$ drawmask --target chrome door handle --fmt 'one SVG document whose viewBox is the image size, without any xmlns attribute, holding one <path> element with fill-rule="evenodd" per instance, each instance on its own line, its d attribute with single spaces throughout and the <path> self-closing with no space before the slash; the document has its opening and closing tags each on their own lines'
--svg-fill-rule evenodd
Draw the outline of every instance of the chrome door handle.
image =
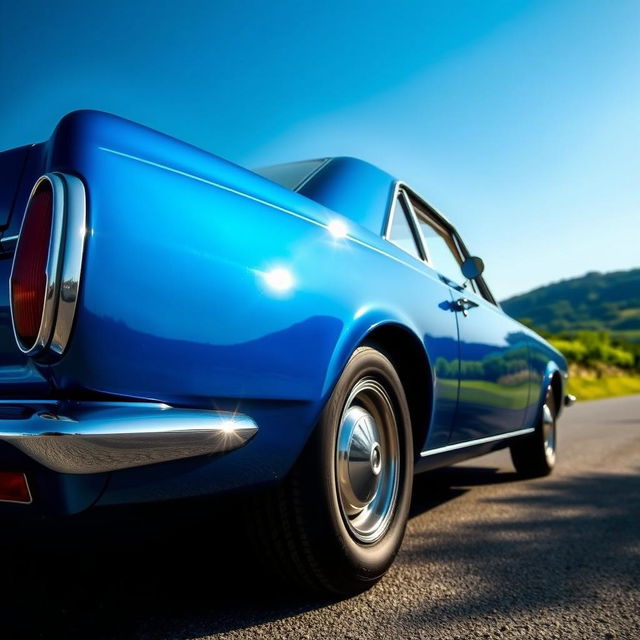
<svg viewBox="0 0 640 640">
<path fill-rule="evenodd" d="M 470 308 L 477 307 L 478 304 L 464 297 L 462 297 L 455 301 L 454 305 L 456 311 L 461 311 L 465 317 L 468 316 L 468 311 Z"/>
</svg>

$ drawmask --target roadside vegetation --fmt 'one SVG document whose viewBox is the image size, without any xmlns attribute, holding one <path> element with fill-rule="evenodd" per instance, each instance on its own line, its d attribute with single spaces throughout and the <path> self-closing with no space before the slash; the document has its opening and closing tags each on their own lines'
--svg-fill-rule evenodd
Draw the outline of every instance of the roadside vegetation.
<svg viewBox="0 0 640 640">
<path fill-rule="evenodd" d="M 581 400 L 586 400 L 640 393 L 640 343 L 627 341 L 619 336 L 606 331 L 577 331 L 545 336 L 551 343 L 564 354 L 569 362 L 569 391 Z"/>
<path fill-rule="evenodd" d="M 638 393 L 640 394 L 640 267 L 630 270 L 607 273 L 592 272 L 580 277 L 559 281 L 503 301 L 502 306 L 507 312 L 545 337 L 564 354 L 570 364 L 569 392 L 584 400 Z"/>
<path fill-rule="evenodd" d="M 559 281 L 511 298 L 502 302 L 503 308 L 511 315 L 524 321 L 524 323 L 554 334 L 579 331 L 607 331 L 629 340 L 640 339 L 640 268 L 608 273 L 591 272 L 580 277 Z"/>
</svg>

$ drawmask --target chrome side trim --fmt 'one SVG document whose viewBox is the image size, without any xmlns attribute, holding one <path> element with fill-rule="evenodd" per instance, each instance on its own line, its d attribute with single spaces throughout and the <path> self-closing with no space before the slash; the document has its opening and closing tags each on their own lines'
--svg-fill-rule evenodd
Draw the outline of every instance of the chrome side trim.
<svg viewBox="0 0 640 640">
<path fill-rule="evenodd" d="M 50 173 L 42 176 L 36 181 L 26 205 L 27 211 L 33 196 L 43 181 L 49 182 L 53 197 L 52 226 L 48 257 L 45 270 L 46 276 L 45 297 L 39 331 L 35 341 L 31 346 L 23 344 L 17 333 L 13 317 L 13 300 L 10 294 L 11 313 L 14 336 L 20 350 L 27 356 L 38 356 L 49 349 L 58 354 L 62 354 L 69 340 L 77 300 L 86 231 L 86 199 L 84 186 L 79 178 L 59 173 Z M 21 237 L 21 233 L 18 237 L 15 252 L 19 252 Z M 26 215 L 22 219 L 21 231 L 26 219 Z M 11 272 L 12 280 L 15 257 Z"/>
<path fill-rule="evenodd" d="M 40 464 L 58 473 L 83 474 L 107 472 L 198 456 L 227 452 L 244 446 L 258 431 L 256 423 L 246 415 L 211 410 L 174 408 L 162 403 L 51 402 L 33 403 L 16 401 L 0 403 L 0 440 L 9 443 Z"/>
<path fill-rule="evenodd" d="M 438 454 L 465 448 L 510 438 L 518 436 L 530 434 L 534 432 L 536 428 L 528 428 L 492 436 L 486 437 L 465 442 L 445 446 L 430 450 L 422 451 L 420 455 L 421 457 L 425 457 Z"/>
</svg>

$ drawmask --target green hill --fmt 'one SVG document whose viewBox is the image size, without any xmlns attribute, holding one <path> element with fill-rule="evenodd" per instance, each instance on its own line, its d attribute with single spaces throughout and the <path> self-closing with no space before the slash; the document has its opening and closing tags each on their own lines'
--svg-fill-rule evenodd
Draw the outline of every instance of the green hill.
<svg viewBox="0 0 640 640">
<path fill-rule="evenodd" d="M 505 300 L 502 305 L 506 312 L 530 326 L 543 331 L 553 333 L 587 330 L 597 331 L 606 330 L 617 336 L 631 340 L 640 340 L 640 268 L 630 270 L 607 273 L 591 272 L 581 277 L 559 281 Z"/>
</svg>

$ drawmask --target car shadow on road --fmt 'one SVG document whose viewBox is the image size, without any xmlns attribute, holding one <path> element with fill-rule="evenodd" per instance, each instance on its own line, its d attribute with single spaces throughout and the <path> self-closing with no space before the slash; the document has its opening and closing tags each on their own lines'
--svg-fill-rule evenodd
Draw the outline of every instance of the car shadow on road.
<svg viewBox="0 0 640 640">
<path fill-rule="evenodd" d="M 590 637 L 610 637 L 606 624 L 632 609 L 640 591 L 640 468 L 634 473 L 597 473 L 563 478 L 556 476 L 520 482 L 515 490 L 504 494 L 494 491 L 484 494 L 475 505 L 473 518 L 458 517 L 454 526 L 441 530 L 435 527 L 415 535 L 400 559 L 403 564 L 433 566 L 433 560 L 447 558 L 448 564 L 439 580 L 457 585 L 461 579 L 469 586 L 464 593 L 454 597 L 423 599 L 420 607 L 411 611 L 405 622 L 420 628 L 429 624 L 485 618 L 491 627 L 491 617 L 513 619 L 520 614 L 538 620 L 550 637 L 562 637 L 562 629 L 553 627 L 559 618 L 587 604 L 601 612 L 601 617 L 588 623 L 604 625 L 601 633 L 584 631 Z M 454 467 L 441 471 L 437 479 L 452 490 L 517 480 L 516 474 L 504 473 L 495 469 Z M 640 625 L 640 614 L 630 624 Z"/>
<path fill-rule="evenodd" d="M 421 474 L 415 477 L 413 495 L 410 513 L 410 517 L 415 517 L 438 506 L 461 496 L 473 487 L 485 485 L 496 485 L 505 483 L 522 481 L 520 477 L 514 472 L 507 472 L 495 467 L 453 466 Z"/>
<path fill-rule="evenodd" d="M 92 517 L 75 517 L 71 527 L 66 523 L 47 523 L 35 534 L 27 524 L 20 527 L 24 533 L 21 539 L 5 523 L 0 534 L 0 544 L 11 553 L 2 563 L 0 586 L 0 638 L 188 638 L 247 627 L 294 615 L 330 604 L 332 600 L 307 595 L 280 583 L 278 577 L 264 569 L 254 553 L 244 526 L 238 525 L 239 515 L 233 500 L 206 500 L 188 504 L 104 510 Z"/>
<path fill-rule="evenodd" d="M 0 606 L 0 636 L 46 638 L 191 638 L 251 627 L 333 605 L 338 601 L 314 597 L 278 585 L 273 575 L 258 568 L 258 561 L 242 528 L 232 524 L 239 520 L 234 501 L 209 502 L 167 509 L 135 509 L 118 514 L 117 525 L 79 519 L 72 530 L 56 528 L 12 542 L 3 564 Z M 599 567 L 611 567 L 617 579 L 638 579 L 637 555 L 631 553 L 638 529 L 640 508 L 640 479 L 636 476 L 610 474 L 575 479 L 534 481 L 528 490 L 516 496 L 486 498 L 487 505 L 518 506 L 538 514 L 535 519 L 524 517 L 456 523 L 455 535 L 414 535 L 399 556 L 399 572 L 406 563 L 422 564 L 445 557 L 452 570 L 482 574 L 482 589 L 476 586 L 455 601 L 427 597 L 411 623 L 421 619 L 432 624 L 461 616 L 473 616 L 489 610 L 557 605 L 579 597 L 565 585 L 599 584 Z M 482 467 L 454 467 L 417 477 L 411 516 L 417 519 L 475 487 L 517 481 L 516 475 Z M 535 572 L 523 586 L 518 567 L 535 565 L 538 560 L 552 563 L 552 569 Z M 596 554 L 602 562 L 587 562 L 585 554 Z M 392 615 L 382 607 L 375 615 Z"/>
</svg>

